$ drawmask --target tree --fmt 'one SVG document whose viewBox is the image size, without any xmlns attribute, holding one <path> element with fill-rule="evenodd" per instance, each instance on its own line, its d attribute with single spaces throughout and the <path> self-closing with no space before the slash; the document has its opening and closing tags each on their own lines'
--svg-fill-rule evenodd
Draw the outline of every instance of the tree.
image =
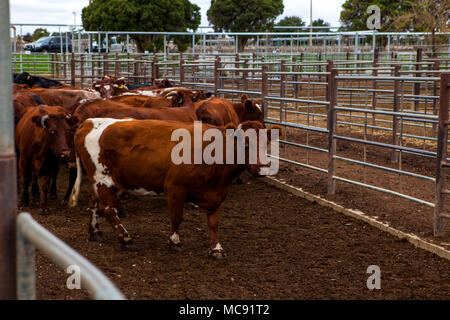
<svg viewBox="0 0 450 320">
<path fill-rule="evenodd" d="M 303 21 L 301 17 L 295 16 L 288 16 L 286 17 L 285 17 L 276 24 L 276 26 L 296 26 L 301 27 L 305 26 L 306 23 Z M 276 29 L 277 31 L 284 32 L 301 32 L 302 30 L 303 29 L 295 28 L 291 28 L 293 29 L 288 28 L 284 28 L 282 29 Z"/>
<path fill-rule="evenodd" d="M 407 29 L 413 29 L 430 33 L 430 35 L 425 37 L 429 44 L 431 41 L 432 51 L 432 56 L 435 57 L 437 53 L 437 45 L 448 42 L 448 36 L 438 35 L 439 32 L 444 33 L 448 32 L 449 24 L 450 1 L 432 0 L 416 0 L 412 5 L 410 10 L 404 14 L 399 16 L 395 19 L 395 23 L 401 27 Z"/>
<path fill-rule="evenodd" d="M 329 23 L 324 21 L 325 20 L 318 18 L 320 19 L 317 19 L 312 22 L 312 26 L 315 27 L 329 27 L 330 25 Z M 317 29 L 317 31 L 322 32 L 329 32 L 330 30 L 330 28 L 319 28 L 321 29 Z"/>
<path fill-rule="evenodd" d="M 414 0 L 346 0 L 342 7 L 343 9 L 340 14 L 340 20 L 343 25 L 343 30 L 353 31 L 362 30 L 367 30 L 367 20 L 372 13 L 367 13 L 367 8 L 371 5 L 376 5 L 380 8 L 381 16 L 381 27 L 380 31 L 402 31 L 393 22 L 397 16 L 403 14 L 409 10 Z"/>
<path fill-rule="evenodd" d="M 23 36 L 23 40 L 26 42 L 32 42 L 33 40 L 33 38 L 31 34 L 29 33 L 28 33 Z"/>
<path fill-rule="evenodd" d="M 199 7 L 187 0 L 95 0 L 82 10 L 82 17 L 83 27 L 89 31 L 140 31 L 171 32 L 185 32 L 189 29 L 194 31 L 198 28 L 201 19 Z M 140 35 L 129 35 L 135 41 L 140 51 L 148 50 L 152 51 L 161 50 L 163 47 L 163 36 L 159 35 L 144 36 Z M 173 39 L 181 51 L 187 48 L 190 37 L 179 37 L 168 38 L 167 40 Z"/>
<path fill-rule="evenodd" d="M 35 41 L 43 37 L 49 36 L 50 34 L 46 29 L 42 28 L 36 28 L 32 36 L 34 41 Z"/>
<path fill-rule="evenodd" d="M 283 13 L 284 7 L 282 0 L 211 0 L 211 6 L 207 12 L 208 20 L 211 24 L 216 32 L 259 32 L 272 30 L 276 17 Z M 238 45 L 239 51 L 243 50 L 250 36 L 239 36 L 239 41 Z"/>
</svg>

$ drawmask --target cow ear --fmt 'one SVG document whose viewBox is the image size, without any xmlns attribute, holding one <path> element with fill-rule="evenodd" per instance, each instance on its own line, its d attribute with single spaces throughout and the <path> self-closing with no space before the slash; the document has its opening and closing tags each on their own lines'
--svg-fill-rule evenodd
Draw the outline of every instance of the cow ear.
<svg viewBox="0 0 450 320">
<path fill-rule="evenodd" d="M 251 100 L 245 100 L 245 102 L 243 102 L 245 107 L 245 109 L 249 110 L 254 108 L 253 103 Z"/>
<path fill-rule="evenodd" d="M 249 99 L 247 97 L 244 93 L 241 97 L 241 102 L 243 103 L 247 100 Z"/>
<path fill-rule="evenodd" d="M 36 124 L 36 126 L 41 126 L 41 116 L 36 115 L 32 117 L 32 122 Z"/>
<path fill-rule="evenodd" d="M 237 127 L 234 123 L 230 122 L 225 125 L 225 130 L 227 129 L 231 129 L 236 130 Z"/>
<path fill-rule="evenodd" d="M 79 118 L 75 115 L 67 115 L 66 120 L 67 118 L 67 124 L 68 122 L 69 126 L 73 126 L 78 123 Z"/>
<path fill-rule="evenodd" d="M 274 130 L 278 130 L 279 132 L 279 137 L 282 137 L 283 133 L 282 135 L 282 127 L 279 125 L 274 125 L 273 127 L 268 130 L 269 131 L 268 134 L 269 132 L 268 137 L 270 140 L 271 136 L 271 131 Z"/>
<path fill-rule="evenodd" d="M 210 92 L 206 92 L 208 93 L 205 93 L 206 98 L 210 98 L 213 94 Z"/>
<path fill-rule="evenodd" d="M 197 91 L 193 93 L 193 98 L 192 98 L 194 102 L 197 102 L 200 96 L 200 92 L 202 91 Z"/>
</svg>

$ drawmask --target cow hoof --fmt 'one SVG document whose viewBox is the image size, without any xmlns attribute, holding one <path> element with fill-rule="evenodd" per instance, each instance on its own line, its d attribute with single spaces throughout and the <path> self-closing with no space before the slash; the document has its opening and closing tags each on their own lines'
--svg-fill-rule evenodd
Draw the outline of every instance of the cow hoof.
<svg viewBox="0 0 450 320">
<path fill-rule="evenodd" d="M 93 234 L 90 234 L 89 240 L 95 242 L 99 242 L 103 241 L 103 239 L 101 233 L 97 233 Z"/>
<path fill-rule="evenodd" d="M 182 250 L 182 244 L 180 243 L 177 244 L 173 243 L 170 239 L 169 241 L 169 250 L 177 252 L 181 252 Z"/>
<path fill-rule="evenodd" d="M 45 216 L 49 215 L 50 213 L 48 209 L 41 209 L 43 208 L 39 209 L 39 214 Z"/>
<path fill-rule="evenodd" d="M 218 259 L 216 260 L 221 260 L 225 258 L 225 254 L 223 250 L 211 250 L 210 249 L 209 254 L 212 258 Z"/>
<path fill-rule="evenodd" d="M 127 251 L 139 251 L 140 249 L 133 243 L 122 243 L 122 250 Z"/>
</svg>

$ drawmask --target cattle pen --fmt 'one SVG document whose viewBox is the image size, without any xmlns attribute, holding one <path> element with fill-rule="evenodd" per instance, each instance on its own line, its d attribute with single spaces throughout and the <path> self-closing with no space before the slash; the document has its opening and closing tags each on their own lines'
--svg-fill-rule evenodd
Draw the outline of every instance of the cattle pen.
<svg viewBox="0 0 450 320">
<path fill-rule="evenodd" d="M 226 260 L 216 261 L 207 256 L 205 242 L 208 231 L 203 213 L 187 203 L 182 233 L 184 243 L 181 253 L 167 247 L 167 203 L 163 196 L 143 197 L 129 194 L 122 201 L 128 215 L 124 220 L 134 235 L 139 252 L 126 252 L 119 249 L 113 232 L 105 228 L 104 242 L 87 242 L 87 207 L 89 203 L 89 185 L 86 180 L 81 187 L 79 207 L 71 209 L 55 200 L 49 200 L 49 215 L 40 215 L 36 207 L 28 210 L 37 222 L 26 213 L 16 214 L 16 176 L 13 137 L 1 134 L 0 139 L 0 181 L 15 188 L 1 188 L 0 245 L 1 282 L 0 298 L 77 299 L 100 298 L 127 299 L 446 299 L 450 296 L 449 275 L 450 230 L 447 193 L 448 143 L 450 72 L 450 54 L 445 52 L 432 57 L 422 48 L 410 52 L 373 50 L 365 52 L 296 52 L 294 47 L 282 52 L 220 53 L 212 54 L 207 52 L 142 54 L 124 53 L 48 53 L 24 60 L 22 55 L 11 55 L 0 47 L 1 107 L 11 110 L 9 81 L 10 71 L 44 75 L 72 86 L 91 87 L 93 82 L 106 75 L 126 78 L 128 84 L 151 83 L 167 79 L 178 86 L 208 92 L 231 101 L 240 101 L 242 94 L 260 102 L 266 126 L 280 125 L 283 130 L 278 158 L 281 167 L 275 177 L 256 179 L 245 173 L 242 184 L 234 184 L 221 210 L 221 238 L 227 253 Z M 73 264 L 81 264 L 90 271 L 87 277 L 98 278 L 79 290 L 66 287 L 66 267 Z M 381 290 L 370 290 L 366 284 L 368 266 L 380 266 L 382 273 Z M 69 175 L 67 168 L 63 168 L 57 182 L 58 198 L 62 199 Z M 339 214 L 329 207 L 338 207 L 365 215 L 363 221 Z M 13 121 L 2 112 L 0 118 L 1 130 L 11 134 Z M 437 249 L 432 253 L 410 244 L 412 238 Z M 17 273 L 22 294 L 18 293 L 9 275 Z M 396 237 L 383 231 L 389 227 L 403 235 Z M 36 296 L 23 294 L 29 283 Z M 52 239 L 44 245 L 38 235 Z M 60 247 L 60 252 L 52 252 L 47 247 Z M 18 236 L 17 248 L 9 244 Z M 332 204 L 328 207 L 319 206 L 322 201 Z M 384 225 L 384 229 L 372 227 L 377 223 Z M 301 193 L 310 201 L 294 196 Z M 70 256 L 73 260 L 62 259 L 57 256 Z M 38 250 L 34 260 L 34 249 L 31 241 Z M 67 248 L 59 239 L 73 247 Z"/>
</svg>

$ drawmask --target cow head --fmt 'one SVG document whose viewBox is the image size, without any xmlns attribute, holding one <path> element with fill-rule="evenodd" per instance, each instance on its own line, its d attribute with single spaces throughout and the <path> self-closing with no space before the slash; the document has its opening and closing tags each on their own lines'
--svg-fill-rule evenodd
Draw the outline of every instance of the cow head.
<svg viewBox="0 0 450 320">
<path fill-rule="evenodd" d="M 39 115 L 32 116 L 32 121 L 37 126 L 45 130 L 45 139 L 49 147 L 57 158 L 67 159 L 70 155 L 69 138 L 70 126 L 72 123 L 77 121 L 76 117 L 72 117 L 65 112 L 62 109 L 57 112 L 47 112 L 41 109 Z"/>
<path fill-rule="evenodd" d="M 193 101 L 196 102 L 203 100 L 205 100 L 209 99 L 212 95 L 212 93 L 208 92 L 205 93 L 204 91 L 200 90 L 193 92 Z"/>
<path fill-rule="evenodd" d="M 243 108 L 242 113 L 241 111 L 239 115 L 241 123 L 242 122 L 247 121 L 260 121 L 258 122 L 264 123 L 263 115 L 262 111 L 261 102 L 258 100 L 253 101 L 248 99 L 246 95 L 241 96 L 241 101 Z"/>
<path fill-rule="evenodd" d="M 252 175 L 257 176 L 267 175 L 270 167 L 270 164 L 265 156 L 268 144 L 271 140 L 272 134 L 272 130 L 278 130 L 278 137 L 282 135 L 280 126 L 275 126 L 270 129 L 266 129 L 260 121 L 246 121 L 238 125 L 237 130 L 242 130 L 243 134 L 243 141 L 245 148 L 245 167 Z M 224 128 L 226 129 L 236 127 L 235 125 L 230 123 Z"/>
<path fill-rule="evenodd" d="M 119 94 L 123 89 L 127 89 L 125 85 L 126 84 L 125 79 L 126 78 L 117 78 L 114 76 L 104 76 L 101 80 L 95 81 L 93 83 L 93 89 L 94 89 L 99 92 L 102 98 L 111 98 L 114 96 Z"/>
<path fill-rule="evenodd" d="M 193 106 L 194 98 L 194 94 L 189 90 L 181 89 L 177 89 L 179 90 L 170 91 L 167 93 L 162 95 L 167 99 L 171 99 L 172 101 L 172 107 Z"/>
</svg>

